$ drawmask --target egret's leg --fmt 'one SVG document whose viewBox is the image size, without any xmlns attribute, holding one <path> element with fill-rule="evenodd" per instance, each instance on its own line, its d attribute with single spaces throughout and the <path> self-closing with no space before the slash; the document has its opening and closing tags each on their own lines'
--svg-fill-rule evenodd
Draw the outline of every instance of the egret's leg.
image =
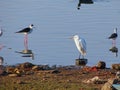
<svg viewBox="0 0 120 90">
<path fill-rule="evenodd" d="M 83 60 L 84 59 L 84 55 L 82 55 Z"/>
<path fill-rule="evenodd" d="M 80 53 L 79 56 L 79 60 L 81 56 L 81 55 Z"/>
</svg>

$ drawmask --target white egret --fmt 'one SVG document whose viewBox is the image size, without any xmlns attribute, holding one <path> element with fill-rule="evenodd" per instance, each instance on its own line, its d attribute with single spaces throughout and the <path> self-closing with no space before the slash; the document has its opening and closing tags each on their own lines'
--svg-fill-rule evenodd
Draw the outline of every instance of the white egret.
<svg viewBox="0 0 120 90">
<path fill-rule="evenodd" d="M 83 60 L 84 58 L 84 57 L 86 54 L 86 41 L 82 38 L 80 36 L 80 39 L 78 35 L 74 35 L 72 38 L 74 41 L 77 48 L 80 53 L 79 58 L 80 59 L 81 54 L 82 56 Z"/>
</svg>

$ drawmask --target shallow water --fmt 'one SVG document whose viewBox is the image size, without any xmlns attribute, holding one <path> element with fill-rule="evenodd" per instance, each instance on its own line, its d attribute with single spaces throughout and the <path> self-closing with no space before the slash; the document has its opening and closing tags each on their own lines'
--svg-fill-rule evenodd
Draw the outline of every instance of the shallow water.
<svg viewBox="0 0 120 90">
<path fill-rule="evenodd" d="M 106 39 L 112 32 L 113 34 L 113 29 L 117 27 L 118 29 L 118 35 L 120 31 L 120 10 L 119 6 L 120 4 L 120 0 L 94 0 L 94 4 L 81 4 L 80 10 L 77 9 L 78 1 L 79 0 L 53 0 L 55 1 L 47 0 L 10 0 L 12 1 L 6 0 L 0 0 L 0 26 L 3 29 L 4 33 L 2 37 L 0 37 L 0 47 L 5 46 L 1 49 L 0 54 L 0 56 L 4 57 L 4 62 L 8 64 L 14 64 L 26 62 L 29 62 L 37 64 L 62 65 L 74 65 L 75 63 L 75 59 L 79 57 L 79 53 L 76 48 L 74 43 L 73 40 L 67 39 L 70 37 L 75 34 L 77 34 L 85 39 L 87 43 L 87 54 L 85 58 L 89 59 L 88 60 L 88 65 L 96 65 L 96 63 L 100 60 L 102 60 L 106 62 L 108 67 L 113 63 L 119 63 L 120 61 L 119 57 L 119 52 L 118 53 L 118 57 L 114 57 L 116 56 L 111 52 L 108 50 L 112 47 L 111 40 Z M 20 53 L 15 53 L 17 52 L 15 51 L 20 52 L 25 49 L 24 44 L 24 35 L 20 34 L 15 34 L 14 32 L 18 31 L 32 23 L 36 26 L 33 32 L 29 36 L 28 47 L 30 51 L 31 49 L 33 54 L 34 52 L 34 60 L 33 60 L 28 56 L 24 56 Z M 117 45 L 116 45 L 119 51 L 120 44 L 120 39 L 118 36 L 117 41 Z"/>
</svg>

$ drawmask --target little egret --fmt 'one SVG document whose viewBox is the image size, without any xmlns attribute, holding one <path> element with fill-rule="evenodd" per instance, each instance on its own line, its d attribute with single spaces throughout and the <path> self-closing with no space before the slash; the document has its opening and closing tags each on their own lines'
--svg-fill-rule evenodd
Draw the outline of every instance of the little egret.
<svg viewBox="0 0 120 90">
<path fill-rule="evenodd" d="M 86 54 L 86 42 L 83 38 L 79 38 L 79 36 L 78 35 L 74 35 L 72 38 L 74 41 L 77 48 L 80 53 L 79 58 L 80 59 L 81 54 L 82 56 L 83 60 L 84 58 L 84 57 Z"/>
<path fill-rule="evenodd" d="M 116 39 L 118 35 L 117 32 L 117 28 L 115 28 L 114 31 L 108 38 L 114 40 L 112 41 L 113 47 L 115 43 L 116 45 Z"/>
<path fill-rule="evenodd" d="M 15 33 L 20 33 L 25 34 L 24 43 L 24 44 L 27 49 L 28 45 L 27 47 L 28 41 L 28 34 L 30 34 L 33 30 L 33 26 L 35 25 L 31 24 L 30 23 L 29 27 L 23 29 Z"/>
</svg>

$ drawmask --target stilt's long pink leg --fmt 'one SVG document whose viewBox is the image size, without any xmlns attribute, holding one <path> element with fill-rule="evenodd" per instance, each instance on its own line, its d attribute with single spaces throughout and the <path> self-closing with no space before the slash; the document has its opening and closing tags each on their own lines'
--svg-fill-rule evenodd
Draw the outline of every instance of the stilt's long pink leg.
<svg viewBox="0 0 120 90">
<path fill-rule="evenodd" d="M 26 33 L 24 40 L 24 44 L 26 51 L 28 48 L 28 35 Z"/>
<path fill-rule="evenodd" d="M 113 47 L 116 46 L 116 40 L 113 40 L 112 43 Z"/>
<path fill-rule="evenodd" d="M 116 47 L 116 40 L 114 40 L 114 44 Z"/>
</svg>

